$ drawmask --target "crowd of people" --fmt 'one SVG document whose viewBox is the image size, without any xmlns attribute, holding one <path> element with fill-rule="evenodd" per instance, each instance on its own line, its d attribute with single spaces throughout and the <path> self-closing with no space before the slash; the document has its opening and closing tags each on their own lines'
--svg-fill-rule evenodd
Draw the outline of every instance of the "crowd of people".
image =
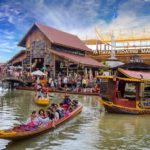
<svg viewBox="0 0 150 150">
<path fill-rule="evenodd" d="M 13 77 L 19 79 L 26 80 L 30 80 L 30 82 L 33 78 L 30 74 L 30 73 L 25 70 L 21 67 L 20 66 L 18 67 L 10 66 L 6 66 L 0 69 L 0 74 L 4 77 Z"/>
<path fill-rule="evenodd" d="M 99 92 L 100 90 L 100 85 L 95 76 L 94 78 L 93 75 L 86 74 L 82 74 L 82 75 L 78 73 L 71 73 L 67 75 L 59 73 L 55 76 L 55 77 L 48 74 L 49 73 L 45 71 L 46 76 L 36 76 L 24 70 L 22 67 L 7 66 L 0 70 L 0 71 L 3 76 L 12 77 L 14 77 L 18 79 L 21 79 L 27 82 L 27 83 L 31 83 L 28 85 L 31 86 L 34 84 L 40 84 L 46 83 L 45 87 L 46 86 L 48 86 L 52 89 L 55 90 L 62 90 L 76 92 L 88 92 L 92 93 Z"/>
<path fill-rule="evenodd" d="M 97 79 L 93 77 L 91 77 L 91 78 L 85 75 L 85 76 L 78 74 L 73 75 L 69 74 L 68 76 L 63 76 L 59 75 L 55 78 L 50 77 L 48 80 L 48 86 L 52 88 L 52 89 L 63 90 L 75 92 L 88 92 L 92 93 L 95 92 L 99 92 L 100 90 L 100 85 Z"/>
</svg>

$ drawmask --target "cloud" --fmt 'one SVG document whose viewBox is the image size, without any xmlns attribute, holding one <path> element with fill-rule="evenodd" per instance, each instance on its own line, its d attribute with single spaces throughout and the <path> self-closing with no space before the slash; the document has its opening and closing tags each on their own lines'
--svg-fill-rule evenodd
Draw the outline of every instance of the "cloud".
<svg viewBox="0 0 150 150">
<path fill-rule="evenodd" d="M 100 7 L 100 4 L 98 0 L 92 0 L 94 1 L 88 0 L 84 0 L 82 1 L 78 0 L 70 1 L 68 0 L 60 2 L 53 3 L 53 0 L 51 3 L 45 4 L 45 1 L 41 0 L 35 3 L 35 1 L 34 0 L 32 1 L 29 2 L 31 3 L 25 2 L 23 6 L 26 11 L 28 12 L 28 17 L 30 13 L 37 21 L 38 21 L 57 28 L 62 29 L 67 31 L 73 28 L 81 28 L 84 26 L 94 23 L 98 15 L 98 13 L 97 12 Z M 34 5 L 34 9 L 30 8 Z"/>
<path fill-rule="evenodd" d="M 93 32 L 94 30 L 94 26 L 97 26 L 104 37 L 105 38 L 110 39 L 110 34 L 113 30 L 114 34 L 115 32 L 116 38 L 123 37 L 121 38 L 129 37 L 133 37 L 131 36 L 137 37 L 146 36 L 144 37 L 149 37 L 150 33 L 150 21 L 149 23 L 150 18 L 150 14 L 141 14 L 141 12 L 145 6 L 146 5 L 143 1 L 139 0 L 129 0 L 131 1 L 126 1 L 117 7 L 117 18 L 112 18 L 112 21 L 108 22 L 105 21 L 100 19 L 99 20 L 96 24 L 87 28 L 93 28 Z"/>
</svg>

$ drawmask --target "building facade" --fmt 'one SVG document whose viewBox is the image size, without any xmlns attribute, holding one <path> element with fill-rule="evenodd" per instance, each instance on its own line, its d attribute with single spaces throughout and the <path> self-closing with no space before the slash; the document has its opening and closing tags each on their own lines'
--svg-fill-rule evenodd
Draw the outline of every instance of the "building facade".
<svg viewBox="0 0 150 150">
<path fill-rule="evenodd" d="M 66 75 L 70 74 L 71 73 L 90 74 L 95 75 L 99 68 L 105 67 L 102 64 L 95 60 L 90 57 L 89 58 L 89 54 L 92 54 L 92 51 L 87 47 L 85 45 L 77 36 L 64 32 L 55 29 L 41 24 L 36 23 L 32 25 L 32 26 L 29 30 L 20 41 L 18 45 L 25 48 L 24 54 L 20 53 L 24 56 L 18 55 L 16 56 L 18 57 L 13 57 L 10 62 L 17 62 L 16 58 L 17 59 L 21 61 L 24 68 L 31 72 L 38 69 L 45 71 L 49 71 L 48 72 L 50 76 L 55 76 L 59 73 Z"/>
</svg>

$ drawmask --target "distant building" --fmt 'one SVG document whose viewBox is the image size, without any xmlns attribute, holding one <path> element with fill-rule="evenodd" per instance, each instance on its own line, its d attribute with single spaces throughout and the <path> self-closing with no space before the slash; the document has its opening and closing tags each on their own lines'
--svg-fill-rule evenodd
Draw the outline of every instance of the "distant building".
<svg viewBox="0 0 150 150">
<path fill-rule="evenodd" d="M 95 60 L 87 56 L 90 54 L 92 54 L 92 52 L 77 36 L 64 32 L 55 29 L 41 24 L 36 23 L 32 25 L 32 26 L 22 39 L 20 41 L 18 45 L 19 46 L 24 47 L 26 50 L 21 51 L 12 58 L 8 63 L 17 64 L 22 66 L 26 69 L 32 71 L 37 70 L 35 69 L 46 70 L 48 71 L 50 75 L 54 76 L 60 73 L 67 75 L 70 73 L 91 73 L 94 75 L 99 68 L 104 67 L 102 64 Z"/>
</svg>

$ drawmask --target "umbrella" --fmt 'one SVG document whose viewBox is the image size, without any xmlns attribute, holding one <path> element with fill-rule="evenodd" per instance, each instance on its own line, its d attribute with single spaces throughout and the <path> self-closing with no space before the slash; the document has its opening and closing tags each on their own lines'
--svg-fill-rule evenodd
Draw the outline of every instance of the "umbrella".
<svg viewBox="0 0 150 150">
<path fill-rule="evenodd" d="M 46 76 L 46 74 L 39 70 L 35 71 L 30 74 L 34 75 L 41 76 Z"/>
</svg>

